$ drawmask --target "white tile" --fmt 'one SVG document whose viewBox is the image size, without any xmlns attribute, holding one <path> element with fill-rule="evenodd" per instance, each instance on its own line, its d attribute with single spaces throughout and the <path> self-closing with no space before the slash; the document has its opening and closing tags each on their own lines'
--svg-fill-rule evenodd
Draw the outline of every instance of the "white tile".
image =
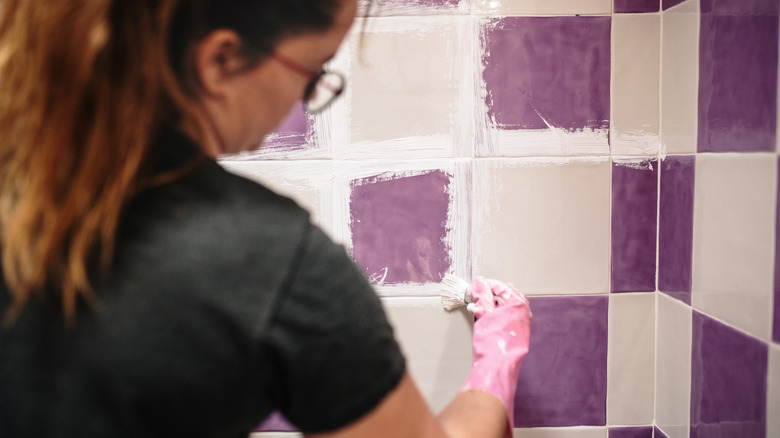
<svg viewBox="0 0 780 438">
<path fill-rule="evenodd" d="M 399 342 L 407 360 L 408 369 L 422 393 L 434 412 L 439 412 L 451 402 L 468 376 L 472 363 L 472 334 L 473 316 L 464 309 L 460 311 L 447 312 L 442 309 L 440 299 L 436 297 L 415 299 L 383 299 L 388 318 L 395 330 L 396 338 Z"/>
<path fill-rule="evenodd" d="M 652 424 L 654 416 L 655 364 L 655 293 L 650 293 L 611 294 L 609 308 L 608 366 L 607 424 L 632 425 L 643 425 Z"/>
<path fill-rule="evenodd" d="M 691 356 L 692 340 L 692 311 L 690 307 L 681 302 L 662 293 L 658 293 L 657 321 L 656 396 L 656 424 L 666 432 L 668 436 L 676 438 L 688 438 L 690 421 Z"/>
<path fill-rule="evenodd" d="M 612 11 L 612 0 L 472 0 L 473 12 L 481 14 L 510 15 L 548 15 L 595 14 L 610 14 Z"/>
<path fill-rule="evenodd" d="M 661 113 L 662 123 L 662 141 L 667 153 L 674 154 L 696 153 L 698 132 L 699 36 L 699 0 L 690 0 L 664 12 L 662 19 L 662 109 Z"/>
<path fill-rule="evenodd" d="M 774 265 L 775 220 L 777 159 L 775 154 L 699 154 L 696 164 L 694 215 L 692 304 L 695 308 L 764 340 L 769 340 L 771 335 Z"/>
<path fill-rule="evenodd" d="M 614 154 L 654 156 L 659 152 L 660 144 L 660 32 L 661 14 L 620 14 L 612 17 L 612 61 L 613 65 L 612 88 L 612 128 L 611 142 Z"/>
<path fill-rule="evenodd" d="M 768 386 L 767 403 L 767 426 L 766 437 L 780 437 L 780 415 L 776 415 L 780 410 L 780 344 L 770 344 L 769 351 Z"/>
<path fill-rule="evenodd" d="M 514 429 L 513 434 L 513 438 L 608 438 L 608 428 L 604 427 L 568 427 L 566 428 L 542 428 L 520 429 Z"/>
<path fill-rule="evenodd" d="M 610 199 L 610 166 L 606 159 L 581 160 L 577 159 L 499 159 L 476 161 L 474 180 L 474 274 L 500 279 L 511 283 L 525 293 L 536 295 L 607 293 L 609 285 Z"/>
</svg>

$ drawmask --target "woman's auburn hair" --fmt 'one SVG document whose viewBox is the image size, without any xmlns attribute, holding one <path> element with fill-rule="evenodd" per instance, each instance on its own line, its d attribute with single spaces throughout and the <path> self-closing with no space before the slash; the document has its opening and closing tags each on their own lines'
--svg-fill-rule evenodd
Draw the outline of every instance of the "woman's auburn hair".
<svg viewBox="0 0 780 438">
<path fill-rule="evenodd" d="M 65 320 L 73 323 L 79 300 L 94 301 L 89 272 L 92 263 L 105 269 L 110 266 L 122 210 L 136 193 L 150 182 L 146 163 L 158 131 L 175 115 L 180 123 L 197 128 L 186 108 L 194 102 L 182 89 L 169 65 L 166 39 L 177 0 L 75 1 L 49 0 L 3 0 L 0 12 L 0 234 L 2 241 L 2 272 L 13 299 L 4 322 L 14 322 L 32 295 L 59 295 Z"/>
</svg>

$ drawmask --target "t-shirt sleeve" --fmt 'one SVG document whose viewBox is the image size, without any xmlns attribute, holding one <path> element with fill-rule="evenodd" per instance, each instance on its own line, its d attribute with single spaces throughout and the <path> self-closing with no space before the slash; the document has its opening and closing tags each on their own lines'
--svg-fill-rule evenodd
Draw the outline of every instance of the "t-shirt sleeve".
<svg viewBox="0 0 780 438">
<path fill-rule="evenodd" d="M 266 346 L 275 376 L 271 386 L 280 411 L 301 430 L 307 432 L 323 432 L 336 430 L 360 418 L 375 408 L 383 398 L 398 385 L 405 371 L 405 361 L 388 322 L 380 301 L 364 276 L 348 256 L 343 247 L 335 244 L 316 227 L 310 226 L 300 252 L 297 268 L 279 302 L 277 312 L 270 328 Z"/>
</svg>

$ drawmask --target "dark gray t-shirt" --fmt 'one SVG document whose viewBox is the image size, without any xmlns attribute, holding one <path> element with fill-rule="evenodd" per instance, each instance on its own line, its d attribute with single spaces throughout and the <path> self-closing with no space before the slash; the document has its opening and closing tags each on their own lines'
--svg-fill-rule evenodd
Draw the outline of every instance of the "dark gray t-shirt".
<svg viewBox="0 0 780 438">
<path fill-rule="evenodd" d="M 65 329 L 57 300 L 31 300 L 14 326 L 0 330 L 0 437 L 245 437 L 270 411 L 279 410 L 303 431 L 320 432 L 341 428 L 372 410 L 399 382 L 406 366 L 377 296 L 341 246 L 333 244 L 295 203 L 254 183 L 227 173 L 213 161 L 205 160 L 193 172 L 175 182 L 144 191 L 127 209 L 118 238 L 115 263 L 110 275 L 96 280 L 97 308 L 80 310 L 76 327 Z M 175 167 L 192 159 L 196 147 L 183 137 L 169 134 L 164 141 L 166 166 Z M 0 312 L 4 313 L 11 301 L 4 282 L 0 282 Z"/>
</svg>

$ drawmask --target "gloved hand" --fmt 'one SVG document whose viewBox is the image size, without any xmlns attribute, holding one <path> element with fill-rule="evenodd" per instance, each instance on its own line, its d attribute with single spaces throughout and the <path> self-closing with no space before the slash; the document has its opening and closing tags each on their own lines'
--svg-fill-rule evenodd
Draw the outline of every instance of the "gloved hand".
<svg viewBox="0 0 780 438">
<path fill-rule="evenodd" d="M 492 394 L 500 400 L 506 408 L 509 421 L 510 433 L 513 426 L 514 400 L 519 369 L 522 361 L 529 349 L 531 321 L 532 316 L 527 298 L 522 294 L 509 286 L 498 281 L 478 277 L 473 280 L 471 288 L 472 302 L 467 308 L 478 318 L 474 324 L 473 343 L 474 360 L 471 372 L 461 391 L 478 390 Z"/>
</svg>

